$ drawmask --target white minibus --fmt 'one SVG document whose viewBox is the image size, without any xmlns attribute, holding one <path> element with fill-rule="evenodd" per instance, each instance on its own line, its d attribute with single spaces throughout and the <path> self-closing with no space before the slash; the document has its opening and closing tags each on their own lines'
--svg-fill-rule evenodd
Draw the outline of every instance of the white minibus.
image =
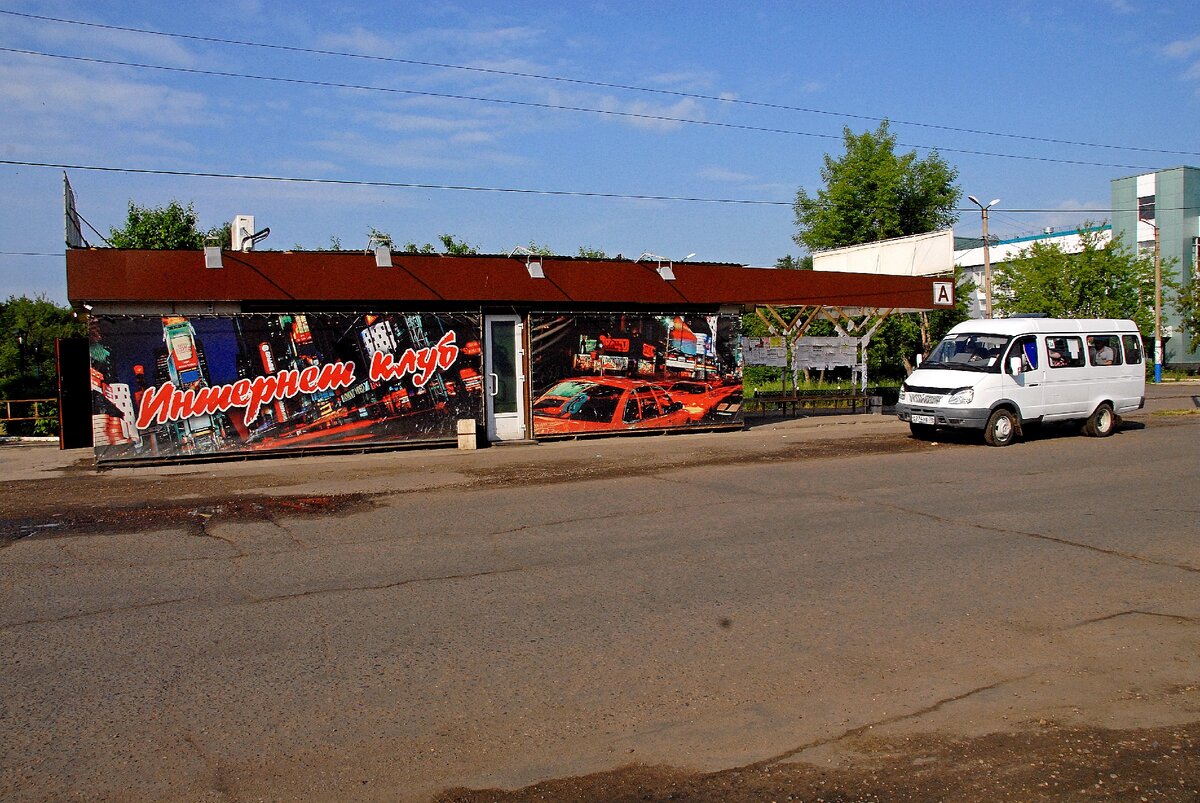
<svg viewBox="0 0 1200 803">
<path fill-rule="evenodd" d="M 981 429 L 988 445 L 1005 446 L 1021 435 L 1023 426 L 1043 422 L 1080 421 L 1086 433 L 1100 438 L 1113 434 L 1120 422 L 1120 415 L 1144 407 L 1145 371 L 1141 336 L 1133 320 L 1016 318 L 973 320 L 956 325 L 902 384 L 896 411 L 899 418 L 909 423 L 914 438 L 930 437 L 937 428 Z"/>
</svg>

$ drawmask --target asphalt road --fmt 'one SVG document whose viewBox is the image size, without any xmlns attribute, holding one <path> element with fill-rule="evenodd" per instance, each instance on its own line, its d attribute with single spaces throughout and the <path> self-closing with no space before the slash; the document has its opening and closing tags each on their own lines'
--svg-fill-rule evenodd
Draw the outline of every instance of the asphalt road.
<svg viewBox="0 0 1200 803">
<path fill-rule="evenodd" d="M 964 777 L 1019 797 L 1107 794 L 1129 800 L 1195 798 L 1200 690 L 1199 414 L 1164 414 L 1194 407 L 1187 392 L 1163 395 L 1111 439 L 1091 439 L 1054 429 L 1002 450 L 959 439 L 918 443 L 893 419 L 780 422 L 737 433 L 572 442 L 522 448 L 344 456 L 95 473 L 77 456 L 0 446 L 0 523 L 0 796 L 7 800 L 488 799 L 539 782 L 511 799 L 664 799 L 672 788 L 684 799 L 761 799 L 789 790 L 847 789 L 920 792 L 906 784 L 926 771 L 932 798 L 980 799 Z"/>
</svg>

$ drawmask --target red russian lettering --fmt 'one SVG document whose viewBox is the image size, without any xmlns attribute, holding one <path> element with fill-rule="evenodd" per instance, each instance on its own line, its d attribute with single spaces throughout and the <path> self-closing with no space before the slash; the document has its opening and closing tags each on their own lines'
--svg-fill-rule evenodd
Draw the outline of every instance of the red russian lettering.
<svg viewBox="0 0 1200 803">
<path fill-rule="evenodd" d="M 249 390 L 251 384 L 249 380 L 243 378 L 234 383 L 231 387 L 231 407 L 239 407 L 246 406 L 249 401 Z"/>
<path fill-rule="evenodd" d="M 450 330 L 440 339 L 437 345 L 438 357 L 438 364 L 442 370 L 446 370 L 452 366 L 458 357 L 459 349 L 456 344 L 456 335 L 454 331 Z"/>
<path fill-rule="evenodd" d="M 414 375 L 413 382 L 418 387 L 423 387 L 427 384 L 438 364 L 438 354 L 436 350 L 432 348 L 424 348 L 415 353 L 415 362 L 420 370 L 419 374 Z"/>
<path fill-rule="evenodd" d="M 284 399 L 293 397 L 299 393 L 299 372 L 293 369 L 289 370 L 281 371 L 277 374 L 277 386 L 275 394 L 276 399 Z"/>
<path fill-rule="evenodd" d="M 316 384 L 319 374 L 319 368 L 316 366 L 308 366 L 301 371 L 299 377 L 299 385 L 301 392 L 308 393 L 313 393 L 318 391 Z"/>
<path fill-rule="evenodd" d="M 137 419 L 137 428 L 146 429 L 154 419 L 160 424 L 164 423 L 168 420 L 169 408 L 169 403 L 175 391 L 173 383 L 168 382 L 157 388 L 150 387 L 142 394 L 140 407 Z"/>
<path fill-rule="evenodd" d="M 353 362 L 336 362 L 322 366 L 318 380 L 318 390 L 332 390 L 350 386 L 355 382 Z"/>
</svg>

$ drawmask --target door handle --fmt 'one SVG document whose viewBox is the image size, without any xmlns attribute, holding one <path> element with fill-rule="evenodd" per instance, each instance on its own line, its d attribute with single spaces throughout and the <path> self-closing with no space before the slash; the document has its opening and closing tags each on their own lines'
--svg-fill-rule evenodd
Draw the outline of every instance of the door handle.
<svg viewBox="0 0 1200 803">
<path fill-rule="evenodd" d="M 498 395 L 498 374 L 494 373 L 489 373 L 490 383 L 491 386 L 489 392 L 492 397 Z"/>
</svg>

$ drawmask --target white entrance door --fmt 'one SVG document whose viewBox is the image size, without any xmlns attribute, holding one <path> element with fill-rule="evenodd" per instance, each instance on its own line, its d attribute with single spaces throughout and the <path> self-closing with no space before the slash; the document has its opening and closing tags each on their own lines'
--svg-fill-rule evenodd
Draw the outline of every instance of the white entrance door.
<svg viewBox="0 0 1200 803">
<path fill-rule="evenodd" d="M 526 439 L 525 422 L 525 390 L 523 336 L 523 328 L 520 317 L 513 315 L 486 315 L 485 320 L 485 389 L 488 437 L 490 441 L 521 440 Z"/>
</svg>

